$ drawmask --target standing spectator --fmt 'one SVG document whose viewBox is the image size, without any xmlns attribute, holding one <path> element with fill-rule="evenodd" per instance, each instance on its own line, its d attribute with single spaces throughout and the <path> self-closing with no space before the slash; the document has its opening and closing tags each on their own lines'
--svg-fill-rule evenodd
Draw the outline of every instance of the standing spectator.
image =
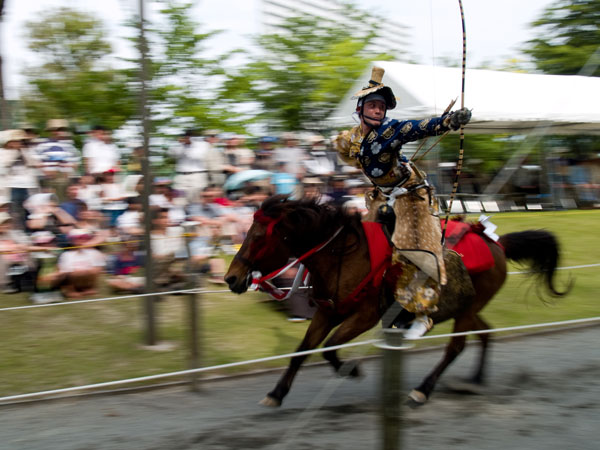
<svg viewBox="0 0 600 450">
<path fill-rule="evenodd" d="M 142 161 L 144 152 L 144 148 L 140 146 L 136 146 L 138 147 L 134 147 L 127 161 L 126 170 L 128 174 L 141 174 L 142 170 Z"/>
<path fill-rule="evenodd" d="M 272 185 L 272 194 L 290 195 L 293 199 L 298 197 L 297 192 L 300 185 L 296 176 L 286 171 L 287 165 L 284 161 L 277 162 L 277 168 L 271 177 L 270 181 Z"/>
<path fill-rule="evenodd" d="M 47 122 L 46 130 L 50 135 L 48 139 L 40 143 L 35 149 L 40 162 L 42 173 L 48 185 L 52 187 L 60 200 L 65 200 L 66 196 L 65 192 L 70 180 L 78 174 L 81 157 L 79 151 L 75 148 L 71 139 L 71 135 L 68 121 L 61 119 L 52 119 Z"/>
<path fill-rule="evenodd" d="M 348 190 L 345 183 L 345 176 L 341 175 L 335 175 L 329 179 L 329 189 L 327 194 L 331 199 L 332 203 L 339 206 L 343 205 L 346 199 L 345 197 L 348 195 Z"/>
<path fill-rule="evenodd" d="M 307 177 L 302 180 L 303 197 L 317 200 L 319 204 L 327 203 L 333 200 L 323 192 L 324 183 L 320 178 L 316 177 Z"/>
<path fill-rule="evenodd" d="M 110 170 L 120 169 L 120 150 L 112 141 L 111 131 L 100 125 L 96 125 L 89 134 L 90 138 L 83 147 L 82 152 L 84 160 L 86 174 L 90 174 L 98 178 L 104 173 Z"/>
<path fill-rule="evenodd" d="M 307 173 L 320 176 L 330 176 L 335 172 L 336 168 L 337 154 L 328 150 L 324 137 L 316 134 L 309 137 L 309 148 L 307 158 L 303 161 L 307 171 Z"/>
<path fill-rule="evenodd" d="M 277 163 L 281 162 L 285 162 L 285 171 L 294 175 L 299 179 L 303 176 L 305 171 L 304 162 L 306 158 L 306 153 L 299 145 L 299 139 L 295 133 L 288 132 L 282 135 L 283 146 L 274 150 L 274 158 Z"/>
<path fill-rule="evenodd" d="M 276 166 L 276 162 L 273 156 L 274 151 L 274 147 L 277 142 L 278 138 L 271 136 L 261 136 L 258 141 L 258 147 L 256 151 L 256 157 L 253 166 L 254 169 L 266 170 L 271 171 L 275 170 Z"/>
<path fill-rule="evenodd" d="M 224 153 L 228 169 L 225 171 L 234 172 L 251 169 L 255 159 L 254 152 L 244 146 L 244 136 L 233 134 L 235 135 L 230 135 L 225 138 L 225 148 Z"/>
<path fill-rule="evenodd" d="M 219 144 L 218 130 L 208 130 L 204 132 L 205 138 L 205 142 L 210 146 L 205 159 L 207 173 L 208 185 L 222 186 L 225 181 L 225 171 L 232 171 L 227 166 L 224 154 Z"/>
<path fill-rule="evenodd" d="M 0 150 L 0 175 L 1 179 L 0 186 L 3 188 L 5 197 L 10 197 L 12 204 L 12 213 L 17 223 L 24 224 L 26 217 L 25 218 L 24 202 L 38 188 L 37 173 L 37 160 L 30 150 L 23 145 L 23 141 L 26 137 L 25 133 L 21 130 L 8 130 L 3 132 L 2 136 L 4 141 L 3 146 Z"/>
<path fill-rule="evenodd" d="M 176 160 L 174 183 L 174 188 L 183 192 L 189 200 L 193 199 L 201 189 L 207 186 L 207 172 L 206 161 L 211 148 L 209 144 L 200 138 L 195 137 L 193 130 L 187 130 L 179 139 L 179 144 L 169 149 L 169 155 Z"/>
</svg>

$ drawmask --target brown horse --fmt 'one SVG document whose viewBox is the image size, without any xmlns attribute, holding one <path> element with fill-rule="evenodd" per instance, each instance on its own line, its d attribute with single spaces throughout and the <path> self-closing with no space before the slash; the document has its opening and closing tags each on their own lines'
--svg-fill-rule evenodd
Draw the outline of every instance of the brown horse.
<svg viewBox="0 0 600 450">
<path fill-rule="evenodd" d="M 252 272 L 270 273 L 284 266 L 290 256 L 298 257 L 325 244 L 323 248 L 313 253 L 303 261 L 311 276 L 312 291 L 311 296 L 319 306 L 297 351 L 315 349 L 335 327 L 340 325 L 325 343 L 328 347 L 346 343 L 373 327 L 383 318 L 383 326 L 390 326 L 397 313 L 383 315 L 391 304 L 396 308 L 397 304 L 384 287 L 373 295 L 363 296 L 357 301 L 347 300 L 357 285 L 370 273 L 369 249 L 359 215 L 348 215 L 342 209 L 308 200 L 292 201 L 283 196 L 274 196 L 265 201 L 258 212 L 242 246 L 234 258 L 224 278 L 232 292 L 241 294 L 249 288 Z M 489 329 L 488 325 L 478 314 L 506 281 L 506 258 L 529 263 L 533 272 L 541 277 L 549 293 L 555 297 L 566 294 L 554 288 L 554 276 L 559 254 L 556 239 L 548 232 L 535 230 L 506 234 L 499 239 L 502 247 L 485 237 L 495 261 L 494 268 L 472 275 L 468 274 L 458 254 L 452 251 L 444 251 L 449 282 L 443 289 L 438 312 L 431 316 L 435 324 L 454 318 L 454 332 Z M 458 335 L 450 340 L 443 359 L 411 394 L 413 400 L 422 403 L 426 401 L 442 373 L 462 351 L 467 337 Z M 290 388 L 293 380 L 306 356 L 296 356 L 291 359 L 289 367 L 275 387 L 261 403 L 270 406 L 279 406 Z M 483 383 L 486 354 L 489 342 L 489 334 L 480 334 L 482 349 L 473 380 L 477 383 Z M 335 351 L 327 351 L 323 354 L 337 372 L 343 366 Z M 348 371 L 348 376 L 358 376 L 358 371 L 356 365 Z"/>
</svg>

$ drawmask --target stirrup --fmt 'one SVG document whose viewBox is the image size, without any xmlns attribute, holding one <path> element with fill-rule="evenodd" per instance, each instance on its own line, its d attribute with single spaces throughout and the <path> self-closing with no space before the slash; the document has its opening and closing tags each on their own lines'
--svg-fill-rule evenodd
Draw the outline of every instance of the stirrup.
<svg viewBox="0 0 600 450">
<path fill-rule="evenodd" d="M 389 328 L 406 329 L 414 321 L 416 317 L 415 313 L 410 312 L 405 309 L 402 309 L 395 318 Z"/>
<path fill-rule="evenodd" d="M 404 333 L 404 339 L 415 339 L 421 337 L 431 330 L 433 326 L 433 321 L 428 316 L 422 315 L 418 315 L 412 323 L 410 327 Z"/>
</svg>

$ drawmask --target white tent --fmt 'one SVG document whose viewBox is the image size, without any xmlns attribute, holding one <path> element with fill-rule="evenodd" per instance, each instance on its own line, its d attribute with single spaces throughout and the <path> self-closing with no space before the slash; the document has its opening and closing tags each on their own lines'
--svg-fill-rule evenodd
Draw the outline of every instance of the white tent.
<svg viewBox="0 0 600 450">
<path fill-rule="evenodd" d="M 473 109 L 473 117 L 465 131 L 471 133 L 498 134 L 502 133 L 585 134 L 600 134 L 600 78 L 596 77 L 530 74 L 474 69 L 466 69 L 465 106 Z M 440 115 L 451 100 L 459 97 L 453 109 L 460 108 L 461 69 L 409 64 L 397 62 L 374 62 L 373 65 L 385 68 L 383 83 L 391 87 L 398 101 L 396 109 L 388 112 L 388 116 L 398 119 L 417 119 Z M 357 102 L 350 97 L 367 84 L 372 71 L 370 66 L 348 93 L 329 119 L 329 125 L 337 128 L 355 124 L 351 116 Z"/>
</svg>

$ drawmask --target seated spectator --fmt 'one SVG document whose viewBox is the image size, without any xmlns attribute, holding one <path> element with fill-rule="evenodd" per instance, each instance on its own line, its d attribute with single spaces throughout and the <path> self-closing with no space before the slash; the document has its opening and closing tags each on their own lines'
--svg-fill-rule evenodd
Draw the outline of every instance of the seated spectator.
<svg viewBox="0 0 600 450">
<path fill-rule="evenodd" d="M 14 228 L 11 216 L 5 212 L 0 212 L 0 288 L 3 293 L 15 293 L 20 292 L 33 285 L 33 279 L 34 267 L 33 262 L 28 252 L 31 248 L 28 237 L 20 230 Z"/>
<path fill-rule="evenodd" d="M 105 172 L 99 177 L 101 189 L 102 212 L 108 220 L 108 225 L 111 227 L 115 226 L 117 218 L 127 209 L 127 205 L 125 201 L 129 195 L 125 193 L 120 183 L 115 182 L 115 169 L 112 169 Z"/>
<path fill-rule="evenodd" d="M 160 287 L 168 287 L 172 288 L 185 280 L 185 274 L 184 265 L 176 259 L 187 256 L 184 238 L 184 229 L 179 226 L 171 226 L 169 219 L 169 213 L 167 209 L 153 210 L 151 240 L 152 244 L 153 278 L 156 285 Z"/>
<path fill-rule="evenodd" d="M 108 241 L 112 232 L 107 226 L 107 221 L 103 214 L 100 211 L 85 209 L 80 212 L 80 219 L 75 226 L 80 229 L 84 229 L 90 232 L 91 236 L 87 242 L 86 245 L 90 247 L 94 247 L 102 245 Z"/>
<path fill-rule="evenodd" d="M 26 225 L 27 230 L 32 233 L 39 231 L 48 231 L 52 233 L 56 236 L 58 241 L 57 245 L 66 245 L 67 240 L 66 236 L 71 229 L 75 227 L 77 221 L 72 216 L 58 206 L 58 198 L 51 192 L 42 192 L 31 196 L 26 200 L 24 206 L 30 214 L 27 216 Z"/>
<path fill-rule="evenodd" d="M 60 204 L 60 208 L 67 212 L 70 215 L 77 220 L 81 219 L 80 218 L 80 212 L 85 209 L 87 209 L 87 205 L 84 201 L 78 198 L 78 194 L 80 186 L 78 182 L 74 181 L 67 187 L 66 192 L 66 200 Z"/>
<path fill-rule="evenodd" d="M 35 304 L 43 304 L 63 301 L 64 299 L 60 291 L 58 280 L 48 276 L 57 272 L 56 266 L 58 254 L 56 244 L 56 236 L 52 233 L 48 231 L 39 231 L 31 234 L 31 239 L 34 246 L 34 250 L 30 255 L 34 262 L 34 292 L 30 299 Z"/>
<path fill-rule="evenodd" d="M 169 210 L 169 219 L 171 224 L 181 224 L 186 218 L 186 213 L 184 207 L 187 203 L 186 194 L 174 189 L 170 178 L 166 177 L 157 177 L 154 182 L 153 190 L 153 194 L 150 195 L 149 201 L 152 208 L 161 208 Z"/>
<path fill-rule="evenodd" d="M 108 285 L 115 290 L 129 292 L 141 292 L 145 284 L 145 277 L 140 273 L 143 265 L 143 259 L 139 249 L 139 242 L 135 236 L 128 236 L 124 235 L 118 251 L 115 256 L 112 269 L 112 276 L 107 279 Z"/>
<path fill-rule="evenodd" d="M 139 197 L 130 197 L 127 201 L 128 206 L 125 212 L 118 217 L 116 223 L 116 227 L 119 233 L 135 236 L 141 236 L 144 232 L 144 227 L 142 222 L 143 216 L 141 200 Z"/>
<path fill-rule="evenodd" d="M 86 203 L 89 209 L 94 210 L 102 210 L 102 187 L 96 182 L 94 177 L 90 175 L 84 175 L 79 178 L 79 186 L 76 197 Z"/>
<path fill-rule="evenodd" d="M 93 236 L 88 230 L 82 229 L 75 229 L 69 235 L 72 246 L 77 248 L 65 251 L 59 256 L 57 265 L 58 271 L 46 277 L 54 286 L 59 286 L 64 296 L 73 299 L 96 294 L 99 278 L 106 264 L 105 256 L 97 249 L 88 247 L 88 244 Z"/>
</svg>

